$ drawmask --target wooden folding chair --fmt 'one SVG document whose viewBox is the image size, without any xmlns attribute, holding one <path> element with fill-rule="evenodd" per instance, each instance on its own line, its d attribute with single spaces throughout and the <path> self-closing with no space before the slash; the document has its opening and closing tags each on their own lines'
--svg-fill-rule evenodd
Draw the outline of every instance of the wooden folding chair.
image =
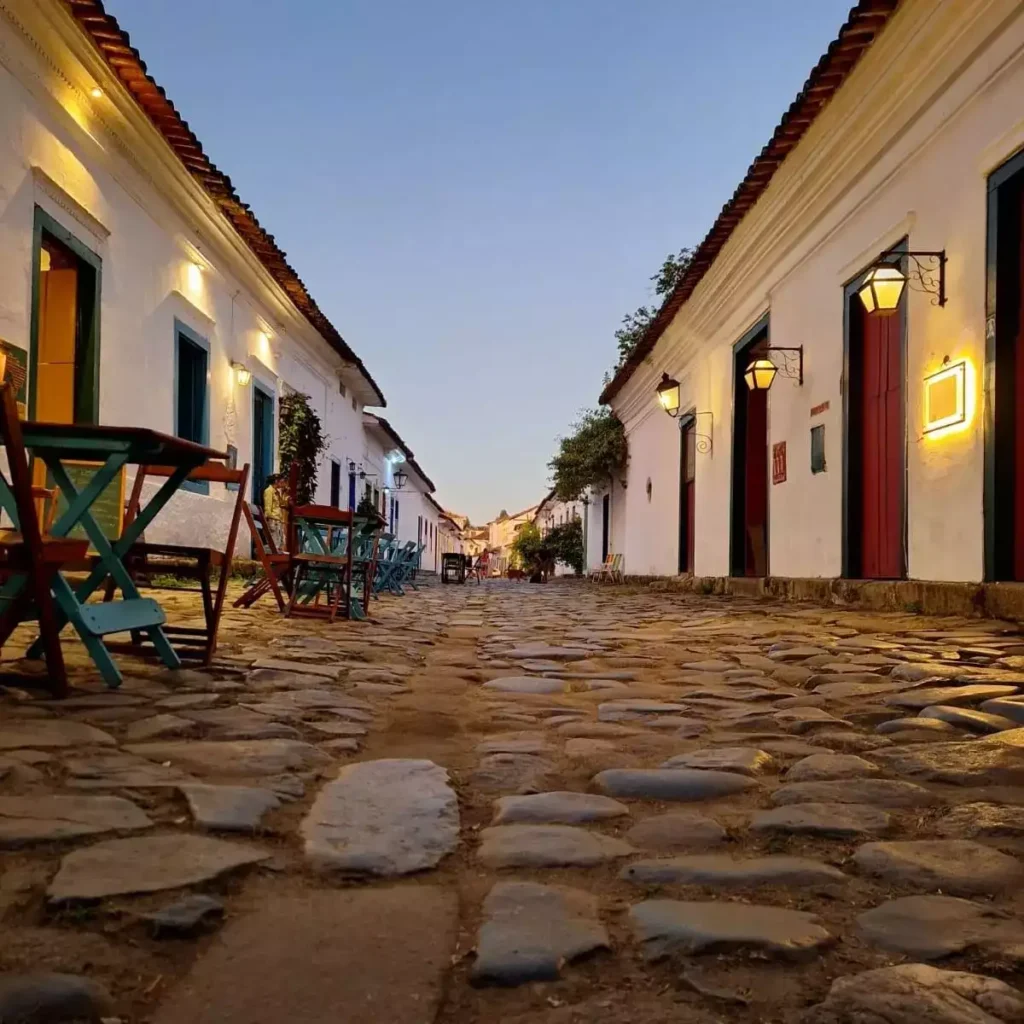
<svg viewBox="0 0 1024 1024">
<path fill-rule="evenodd" d="M 286 597 L 290 596 L 289 575 L 292 565 L 290 552 L 279 550 L 264 512 L 260 506 L 244 501 L 242 511 L 249 529 L 256 557 L 263 567 L 264 576 L 254 582 L 234 603 L 235 608 L 248 608 L 267 593 L 272 593 L 281 612 L 285 612 L 287 605 Z"/>
<path fill-rule="evenodd" d="M 202 595 L 205 627 L 164 624 L 163 631 L 181 656 L 199 655 L 203 664 L 209 664 L 216 650 L 219 628 L 233 557 L 250 469 L 248 463 L 241 469 L 233 469 L 217 462 L 209 462 L 191 471 L 187 480 L 232 485 L 237 489 L 224 551 L 202 546 L 140 542 L 132 545 L 124 561 L 133 577 L 145 579 L 152 587 L 152 576 L 160 574 L 168 574 L 196 581 Z M 135 518 L 141 503 L 144 482 L 147 476 L 168 477 L 174 471 L 168 468 L 140 466 L 135 478 L 125 517 L 126 527 Z M 105 600 L 112 599 L 115 587 L 108 582 Z M 135 647 L 141 642 L 141 633 L 133 636 Z M 211 586 L 216 573 L 216 590 Z"/>
<path fill-rule="evenodd" d="M 3 505 L 17 528 L 0 533 L 0 648 L 21 622 L 34 617 L 38 620 L 51 691 L 54 696 L 65 696 L 67 689 L 66 670 L 60 643 L 55 606 L 51 583 L 61 567 L 85 558 L 88 541 L 44 535 L 40 529 L 36 502 L 13 391 L 9 384 L 0 384 L 0 437 L 6 449 L 11 483 L 0 477 Z"/>
</svg>

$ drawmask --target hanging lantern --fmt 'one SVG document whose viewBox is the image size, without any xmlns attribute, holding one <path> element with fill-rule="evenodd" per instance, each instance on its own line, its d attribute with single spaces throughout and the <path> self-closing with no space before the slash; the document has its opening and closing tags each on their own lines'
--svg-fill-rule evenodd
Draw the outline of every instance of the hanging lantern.
<svg viewBox="0 0 1024 1024">
<path fill-rule="evenodd" d="M 663 373 L 662 379 L 657 388 L 658 400 L 663 409 L 673 418 L 678 417 L 680 404 L 680 386 L 678 381 L 669 377 L 667 373 Z"/>
<path fill-rule="evenodd" d="M 877 313 L 884 316 L 891 315 L 897 311 L 906 282 L 906 278 L 901 269 L 891 263 L 874 267 L 867 274 L 862 285 L 857 292 L 868 313 Z"/>
<path fill-rule="evenodd" d="M 407 481 L 408 477 L 404 471 L 400 469 L 394 475 L 394 481 L 396 489 L 401 490 Z"/>
<path fill-rule="evenodd" d="M 744 374 L 744 379 L 750 391 L 766 391 L 770 389 L 778 372 L 776 365 L 769 358 L 758 358 L 749 364 Z"/>
</svg>

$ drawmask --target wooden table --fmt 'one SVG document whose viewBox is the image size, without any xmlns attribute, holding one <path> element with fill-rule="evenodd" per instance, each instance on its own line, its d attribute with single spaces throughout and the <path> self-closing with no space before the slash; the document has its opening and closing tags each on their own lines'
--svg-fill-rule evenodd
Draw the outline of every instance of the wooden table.
<svg viewBox="0 0 1024 1024">
<path fill-rule="evenodd" d="M 137 631 L 147 634 L 164 664 L 173 669 L 182 665 L 162 629 L 166 617 L 157 600 L 142 597 L 123 562 L 128 550 L 178 490 L 192 470 L 208 460 L 225 460 L 226 454 L 195 443 L 146 428 L 122 427 L 85 424 L 55 424 L 26 421 L 21 425 L 26 449 L 45 464 L 68 507 L 55 521 L 49 533 L 56 537 L 64 537 L 80 525 L 98 556 L 87 579 L 74 588 L 62 575 L 56 578 L 53 591 L 59 610 L 58 626 L 73 624 L 107 684 L 115 688 L 123 678 L 102 638 L 113 633 Z M 115 542 L 107 538 L 91 512 L 92 506 L 128 464 L 166 467 L 173 471 Z M 83 460 L 99 464 L 91 480 L 79 491 L 62 463 Z M 105 603 L 85 603 L 109 575 L 121 591 L 124 599 Z M 16 521 L 13 495 L 6 480 L 0 474 L 0 505 Z M 29 657 L 42 657 L 41 643 L 37 640 L 29 650 Z"/>
</svg>

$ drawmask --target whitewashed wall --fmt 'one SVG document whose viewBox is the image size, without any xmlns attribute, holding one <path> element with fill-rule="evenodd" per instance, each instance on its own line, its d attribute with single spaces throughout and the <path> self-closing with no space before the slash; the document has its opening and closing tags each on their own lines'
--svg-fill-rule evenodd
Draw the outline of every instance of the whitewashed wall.
<svg viewBox="0 0 1024 1024">
<path fill-rule="evenodd" d="M 843 287 L 882 251 L 907 236 L 912 250 L 946 249 L 948 304 L 938 309 L 924 293 L 907 292 L 907 405 L 908 571 L 912 578 L 977 582 L 983 575 L 983 422 L 980 393 L 985 357 L 986 176 L 1024 145 L 1024 6 L 1009 0 L 963 0 L 958 4 L 908 0 L 785 164 L 645 362 L 612 403 L 630 433 L 625 552 L 628 572 L 675 573 L 678 542 L 678 436 L 669 417 L 653 409 L 656 384 L 663 370 L 683 382 L 682 409 L 694 406 L 713 415 L 714 451 L 697 457 L 696 573 L 721 576 L 729 572 L 729 536 L 733 344 L 766 312 L 770 312 L 771 345 L 805 347 L 804 387 L 779 376 L 769 395 L 769 443 L 787 441 L 788 481 L 770 488 L 770 574 L 795 577 L 834 576 L 841 574 L 842 460 Z M 944 357 L 968 360 L 973 373 L 975 414 L 967 431 L 934 439 L 923 436 L 923 377 L 940 367 Z M 810 474 L 810 427 L 820 422 L 826 426 L 826 473 Z M 648 475 L 656 485 L 650 504 L 644 492 Z M 828 411 L 812 419 L 811 408 L 827 402 Z"/>
</svg>

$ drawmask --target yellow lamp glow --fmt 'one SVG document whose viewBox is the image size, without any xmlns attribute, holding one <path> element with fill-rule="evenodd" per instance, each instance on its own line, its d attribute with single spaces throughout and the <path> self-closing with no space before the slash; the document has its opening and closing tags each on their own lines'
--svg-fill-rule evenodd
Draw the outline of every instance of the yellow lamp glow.
<svg viewBox="0 0 1024 1024">
<path fill-rule="evenodd" d="M 189 262 L 187 269 L 187 277 L 189 289 L 193 292 L 197 292 L 201 290 L 202 286 L 202 268 L 197 262 Z"/>
<path fill-rule="evenodd" d="M 925 434 L 930 440 L 948 436 L 968 429 L 971 425 L 976 407 L 975 378 L 973 364 L 968 360 L 961 360 L 955 363 L 948 363 L 938 370 L 924 378 Z"/>
<path fill-rule="evenodd" d="M 663 373 L 662 379 L 657 388 L 658 399 L 661 406 L 670 416 L 674 417 L 678 415 L 680 404 L 680 386 L 678 381 L 669 377 L 667 373 Z"/>
<path fill-rule="evenodd" d="M 744 379 L 748 388 L 753 391 L 766 391 L 770 389 L 779 370 L 769 358 L 759 358 L 749 364 L 744 374 Z"/>
<path fill-rule="evenodd" d="M 94 99 L 100 99 L 103 95 L 103 91 L 98 87 L 93 87 L 90 91 L 90 96 Z"/>
<path fill-rule="evenodd" d="M 882 315 L 890 315 L 897 311 L 906 282 L 905 274 L 897 267 L 889 264 L 873 268 L 868 273 L 858 293 L 867 312 Z"/>
<path fill-rule="evenodd" d="M 233 361 L 232 366 L 238 386 L 245 387 L 250 384 L 252 377 L 251 371 L 241 363 Z"/>
</svg>

